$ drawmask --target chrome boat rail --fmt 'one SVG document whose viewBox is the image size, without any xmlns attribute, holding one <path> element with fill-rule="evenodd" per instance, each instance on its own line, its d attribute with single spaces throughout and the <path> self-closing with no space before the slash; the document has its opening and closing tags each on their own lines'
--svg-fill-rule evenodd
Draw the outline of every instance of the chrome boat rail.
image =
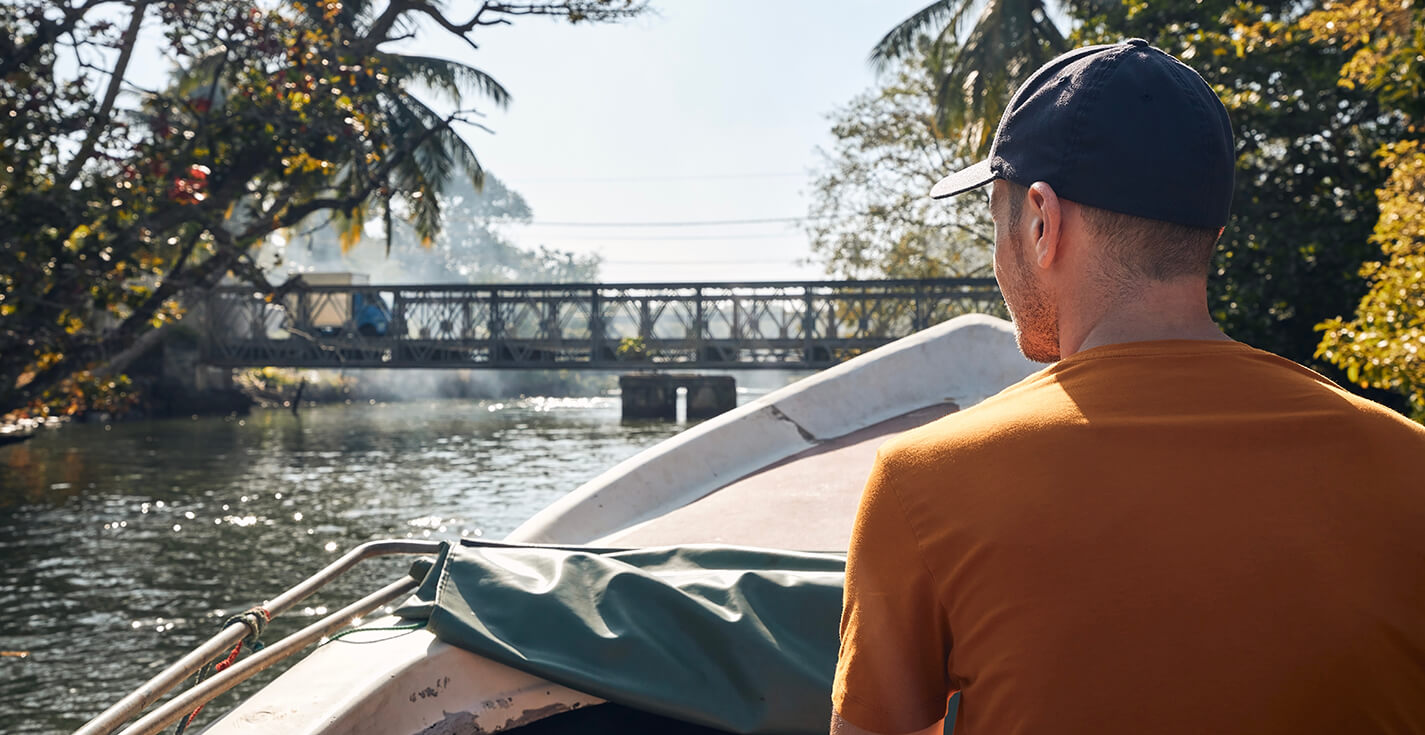
<svg viewBox="0 0 1425 735">
<path fill-rule="evenodd" d="M 408 577 L 397 581 L 237 663 L 163 705 L 123 731 L 123 735 L 156 732 L 178 720 L 187 712 L 209 701 L 255 674 L 303 648 L 324 635 L 347 625 L 352 618 L 366 614 L 415 589 L 419 582 Z M 220 632 L 108 708 L 76 731 L 74 735 L 108 735 L 204 666 L 248 637 L 252 631 L 248 625 L 226 625 Z M 354 548 L 316 573 L 261 606 L 270 618 L 276 617 L 364 560 L 380 556 L 438 553 L 440 542 L 405 540 L 385 540 L 364 543 Z"/>
</svg>

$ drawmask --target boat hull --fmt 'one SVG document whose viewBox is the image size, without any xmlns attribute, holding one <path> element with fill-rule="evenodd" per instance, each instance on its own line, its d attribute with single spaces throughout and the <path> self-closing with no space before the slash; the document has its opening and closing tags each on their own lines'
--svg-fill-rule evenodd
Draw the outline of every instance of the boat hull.
<svg viewBox="0 0 1425 735">
<path fill-rule="evenodd" d="M 646 545 L 708 541 L 805 550 L 845 550 L 857 499 L 879 444 L 893 434 L 976 403 L 1030 374 L 1036 367 L 1019 354 L 1010 322 L 983 315 L 966 315 L 885 346 L 709 420 L 620 463 L 538 513 L 507 537 L 507 541 L 529 543 Z M 204 731 L 216 735 L 263 732 L 311 735 L 334 733 L 489 733 L 507 730 L 548 715 L 601 703 L 599 698 L 552 684 L 440 642 L 423 629 L 376 643 L 337 641 L 316 651 Z M 390 618 L 369 623 L 379 627 L 399 622 Z"/>
</svg>

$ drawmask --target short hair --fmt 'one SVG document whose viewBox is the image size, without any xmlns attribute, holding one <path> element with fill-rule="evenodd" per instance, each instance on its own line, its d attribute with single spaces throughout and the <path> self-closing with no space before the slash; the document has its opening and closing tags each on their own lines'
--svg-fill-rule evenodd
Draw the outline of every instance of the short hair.
<svg viewBox="0 0 1425 735">
<path fill-rule="evenodd" d="M 1162 281 L 1188 276 L 1207 277 L 1211 259 L 1220 230 L 1186 225 L 1121 213 L 1087 205 L 1080 204 L 1086 225 L 1103 245 L 1105 254 L 1122 270 L 1123 275 Z M 1009 191 L 1008 221 L 1013 225 L 1021 220 L 1027 187 L 1005 180 Z"/>
</svg>

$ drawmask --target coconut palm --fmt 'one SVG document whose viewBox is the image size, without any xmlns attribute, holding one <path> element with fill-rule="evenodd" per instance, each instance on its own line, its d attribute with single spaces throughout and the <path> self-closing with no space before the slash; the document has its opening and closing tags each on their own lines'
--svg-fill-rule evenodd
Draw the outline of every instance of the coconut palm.
<svg viewBox="0 0 1425 735">
<path fill-rule="evenodd" d="M 510 97 L 506 89 L 484 71 L 455 60 L 387 50 L 379 47 L 390 39 L 414 35 L 417 18 L 449 20 L 439 13 L 439 3 L 415 0 L 404 4 L 404 14 L 384 13 L 386 6 L 365 0 L 349 0 L 332 9 L 317 2 L 304 7 L 310 24 L 329 33 L 334 43 L 347 43 L 350 58 L 364 61 L 362 68 L 380 69 L 379 76 L 350 77 L 375 103 L 371 118 L 379 127 L 372 137 L 380 143 L 380 163 L 373 165 L 365 154 L 374 149 L 363 141 L 330 146 L 321 157 L 335 166 L 314 173 L 324 179 L 314 195 L 346 198 L 348 205 L 323 212 L 341 231 L 344 250 L 360 239 L 366 218 L 372 213 L 385 220 L 388 236 L 395 212 L 412 223 L 424 242 L 429 242 L 440 229 L 440 196 L 453 176 L 465 176 L 478 191 L 484 171 L 475 154 L 452 123 L 468 119 L 460 114 L 438 113 L 431 101 L 450 109 L 462 108 L 479 99 L 504 108 Z M 176 79 L 176 91 L 198 105 L 201 114 L 220 106 L 233 79 L 229 76 L 228 49 L 220 47 L 209 52 Z"/>
<path fill-rule="evenodd" d="M 942 134 L 958 140 L 972 156 L 986 153 L 994 130 L 1012 91 L 1042 64 L 1067 49 L 1065 37 L 1049 17 L 1045 0 L 984 0 L 982 7 L 977 0 L 936 0 L 895 27 L 876 44 L 871 55 L 871 62 L 879 71 L 914 54 L 924 54 L 940 78 L 936 95 L 938 120 Z"/>
<path fill-rule="evenodd" d="M 478 188 L 483 170 L 457 126 L 479 123 L 474 105 L 503 105 L 509 96 L 491 77 L 467 64 L 423 55 L 399 43 L 431 34 L 451 36 L 472 45 L 477 30 L 528 15 L 560 16 L 573 21 L 607 21 L 637 15 L 645 7 L 634 0 L 561 0 L 557 2 L 452 3 L 441 0 L 282 2 L 263 0 L 206 0 L 61 3 L 61 14 L 49 0 L 8 0 L 0 9 L 0 97 L 27 114 L 0 116 L 0 190 L 6 203 L 0 210 L 7 247 L 1 248 L 0 303 L 0 415 L 14 409 L 79 411 L 87 400 L 119 384 L 92 370 L 122 371 L 123 360 L 161 323 L 178 318 L 182 298 L 234 276 L 280 298 L 249 251 L 273 233 L 311 225 L 307 218 L 329 216 L 355 240 L 367 215 L 409 221 L 426 240 L 441 226 L 441 195 L 450 177 L 464 175 Z M 130 79 L 130 50 L 154 42 L 182 71 L 160 89 L 145 89 Z M 107 78 L 92 75 L 88 60 L 107 54 L 119 50 Z M 127 32 L 116 32 L 113 6 L 127 7 Z M 160 31 L 141 33 L 157 15 Z"/>
</svg>

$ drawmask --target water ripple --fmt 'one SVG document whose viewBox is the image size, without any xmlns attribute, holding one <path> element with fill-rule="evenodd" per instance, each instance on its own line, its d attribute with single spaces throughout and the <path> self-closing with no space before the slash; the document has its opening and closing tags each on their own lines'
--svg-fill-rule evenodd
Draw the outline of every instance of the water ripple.
<svg viewBox="0 0 1425 735">
<path fill-rule="evenodd" d="M 213 633 L 227 614 L 251 606 L 304 578 L 347 549 L 368 540 L 392 537 L 447 539 L 505 535 L 531 513 L 622 459 L 678 430 L 672 424 L 620 422 L 617 400 L 535 398 L 490 402 L 461 401 L 324 407 L 293 416 L 287 411 L 258 412 L 243 420 L 209 419 L 66 427 L 0 451 L 0 596 L 0 649 L 29 652 L 28 657 L 0 657 L 0 719 L 7 733 L 69 732 L 165 665 Z M 268 637 L 275 640 L 326 609 L 334 609 L 403 573 L 409 560 L 376 560 L 362 565 L 273 624 Z M 231 697 L 209 708 L 220 712 Z"/>
</svg>

